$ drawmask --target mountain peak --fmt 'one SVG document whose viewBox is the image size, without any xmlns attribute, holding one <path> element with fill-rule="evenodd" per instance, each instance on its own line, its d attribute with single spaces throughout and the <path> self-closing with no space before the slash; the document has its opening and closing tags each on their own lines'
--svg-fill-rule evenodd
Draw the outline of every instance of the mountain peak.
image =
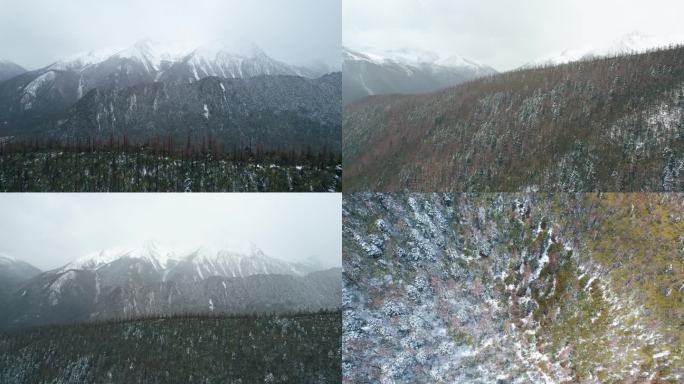
<svg viewBox="0 0 684 384">
<path fill-rule="evenodd" d="M 120 259 L 124 258 L 143 259 L 151 262 L 157 268 L 162 269 L 167 267 L 169 262 L 176 259 L 176 253 L 172 249 L 161 246 L 155 240 L 148 240 L 137 246 L 120 246 L 94 252 L 81 257 L 61 268 L 64 271 L 71 269 L 96 269 Z"/>
<path fill-rule="evenodd" d="M 6 254 L 2 253 L 0 253 L 0 263 L 11 263 L 16 261 L 16 259 Z"/>
<path fill-rule="evenodd" d="M 373 62 L 377 64 L 394 63 L 402 65 L 417 66 L 424 66 L 437 65 L 450 68 L 460 68 L 488 69 L 490 68 L 474 60 L 458 55 L 451 55 L 447 57 L 443 57 L 439 54 L 432 51 L 421 49 L 406 48 L 385 50 L 379 50 L 368 48 L 362 52 L 345 47 L 343 47 L 343 59 L 348 60 L 363 60 Z"/>
<path fill-rule="evenodd" d="M 248 40 L 233 38 L 210 42 L 178 41 L 163 42 L 148 38 L 144 38 L 127 47 L 112 47 L 78 53 L 56 62 L 48 67 L 48 69 L 63 70 L 78 70 L 107 61 L 112 58 L 119 58 L 135 60 L 144 64 L 149 71 L 158 71 L 163 61 L 178 62 L 190 56 L 197 56 L 208 61 L 218 60 L 228 57 L 257 58 L 267 58 L 266 53 L 256 44 Z"/>
<path fill-rule="evenodd" d="M 59 271 L 64 272 L 71 270 L 96 270 L 122 259 L 137 259 L 151 264 L 158 271 L 167 271 L 181 264 L 192 265 L 201 277 L 210 276 L 214 274 L 230 277 L 242 277 L 257 274 L 279 274 L 302 275 L 313 271 L 298 264 L 291 263 L 270 257 L 254 245 L 250 252 L 239 252 L 217 249 L 205 245 L 190 251 L 180 251 L 161 245 L 154 240 L 148 240 L 137 246 L 121 246 L 95 252 L 86 255 L 62 267 Z"/>
</svg>

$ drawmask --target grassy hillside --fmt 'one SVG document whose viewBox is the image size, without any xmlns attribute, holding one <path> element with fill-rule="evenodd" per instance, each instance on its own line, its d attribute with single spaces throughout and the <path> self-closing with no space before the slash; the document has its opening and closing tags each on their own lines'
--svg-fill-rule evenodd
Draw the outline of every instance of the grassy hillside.
<svg viewBox="0 0 684 384">
<path fill-rule="evenodd" d="M 639 54 L 596 59 L 557 66 L 515 71 L 474 81 L 428 95 L 370 97 L 347 107 L 343 114 L 343 155 L 345 166 L 345 191 L 380 190 L 447 191 L 522 191 L 528 188 L 553 191 L 678 191 L 684 189 L 684 57 L 683 46 Z"/>
<path fill-rule="evenodd" d="M 0 334 L 0 382 L 5 383 L 202 383 L 284 383 L 289 382 L 312 383 L 339 383 L 341 379 L 340 359 L 341 314 L 337 312 L 280 316 L 200 317 L 191 316 L 63 326 L 40 327 L 9 334 Z"/>
</svg>

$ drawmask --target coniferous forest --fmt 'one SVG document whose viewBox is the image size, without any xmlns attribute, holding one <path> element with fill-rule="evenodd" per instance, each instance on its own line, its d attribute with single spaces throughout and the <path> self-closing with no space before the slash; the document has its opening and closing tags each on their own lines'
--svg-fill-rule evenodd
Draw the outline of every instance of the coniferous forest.
<svg viewBox="0 0 684 384">
<path fill-rule="evenodd" d="M 194 191 L 215 192 L 260 192 L 279 191 L 302 192 L 331 192 L 340 191 L 342 169 L 340 156 L 325 148 L 316 152 L 309 148 L 299 149 L 266 149 L 259 147 L 227 148 L 210 140 L 197 144 L 188 143 L 182 147 L 174 146 L 170 139 L 155 138 L 138 145 L 130 145 L 126 137 L 112 138 L 107 141 L 83 140 L 68 144 L 35 140 L 28 142 L 0 142 L 0 191 L 13 192 L 190 192 Z"/>
<path fill-rule="evenodd" d="M 222 316 L 202 315 L 188 315 L 72 325 L 58 325 L 33 328 L 12 333 L 0 334 L 0 382 L 9 384 L 16 383 L 284 383 L 341 383 L 341 312 L 317 312 L 280 315 Z"/>
</svg>

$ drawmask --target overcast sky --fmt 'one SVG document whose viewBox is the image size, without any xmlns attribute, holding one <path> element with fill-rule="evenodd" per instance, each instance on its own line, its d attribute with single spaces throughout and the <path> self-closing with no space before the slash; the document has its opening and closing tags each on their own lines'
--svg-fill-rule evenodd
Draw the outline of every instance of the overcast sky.
<svg viewBox="0 0 684 384">
<path fill-rule="evenodd" d="M 326 267 L 341 266 L 341 194 L 268 194 L 0 194 L 0 252 L 28 262 L 44 270 L 59 267 L 79 257 L 107 248 L 142 244 L 149 240 L 177 249 L 190 249 L 202 245 L 223 249 L 247 251 L 251 242 L 270 256 L 285 260 L 301 260 L 315 256 Z"/>
<path fill-rule="evenodd" d="M 291 63 L 302 64 L 319 59 L 330 65 L 340 68 L 341 18 L 340 0 L 124 0 L 0 0 L 0 59 L 12 60 L 30 69 L 35 69 L 76 53 L 109 47 L 128 46 L 137 41 L 146 38 L 164 42 L 183 41 L 219 41 L 228 36 L 238 35 L 258 45 L 272 57 Z"/>
<path fill-rule="evenodd" d="M 443 57 L 458 55 L 473 59 L 501 71 L 516 68 L 529 62 L 564 51 L 607 46 L 629 33 L 637 31 L 660 40 L 674 39 L 684 43 L 682 20 L 684 1 L 678 0 L 518 0 L 343 0 L 343 43 L 351 48 L 361 49 L 368 47 L 383 50 L 392 50 L 405 48 L 431 50 Z"/>
</svg>

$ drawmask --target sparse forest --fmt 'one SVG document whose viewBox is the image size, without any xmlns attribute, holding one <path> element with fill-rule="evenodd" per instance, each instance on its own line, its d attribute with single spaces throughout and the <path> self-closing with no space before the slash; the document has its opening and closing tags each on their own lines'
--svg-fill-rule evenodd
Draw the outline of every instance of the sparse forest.
<svg viewBox="0 0 684 384">
<path fill-rule="evenodd" d="M 285 315 L 221 316 L 193 315 L 62 326 L 47 326 L 10 333 L 0 334 L 0 382 L 9 384 L 20 383 L 258 383 L 341 383 L 341 312 L 322 312 Z"/>
<path fill-rule="evenodd" d="M 519 70 L 480 79 L 428 95 L 397 95 L 370 97 L 347 107 L 343 114 L 343 130 L 345 174 L 345 191 L 379 190 L 390 191 L 522 191 L 528 189 L 555 191 L 677 191 L 684 189 L 684 48 L 678 46 L 637 54 L 593 59 L 562 65 Z"/>
<path fill-rule="evenodd" d="M 683 195 L 671 193 L 605 193 L 571 194 L 519 193 L 441 194 L 345 194 L 343 216 L 344 310 L 343 365 L 345 379 L 351 382 L 622 383 L 681 383 L 684 376 L 682 361 L 684 357 L 684 282 Z"/>
<path fill-rule="evenodd" d="M 243 148 L 228 148 L 209 139 L 199 143 L 188 141 L 182 146 L 174 144 L 171 138 L 153 138 L 142 144 L 130 144 L 125 136 L 112 138 L 104 142 L 93 139 L 79 140 L 69 143 L 35 139 L 30 141 L 0 140 L 0 191 L 13 192 L 184 192 L 198 191 L 209 192 L 267 192 L 271 191 L 314 192 L 332 192 L 341 190 L 342 169 L 340 156 L 327 148 L 315 152 L 310 148 L 266 148 L 251 145 Z"/>
</svg>

